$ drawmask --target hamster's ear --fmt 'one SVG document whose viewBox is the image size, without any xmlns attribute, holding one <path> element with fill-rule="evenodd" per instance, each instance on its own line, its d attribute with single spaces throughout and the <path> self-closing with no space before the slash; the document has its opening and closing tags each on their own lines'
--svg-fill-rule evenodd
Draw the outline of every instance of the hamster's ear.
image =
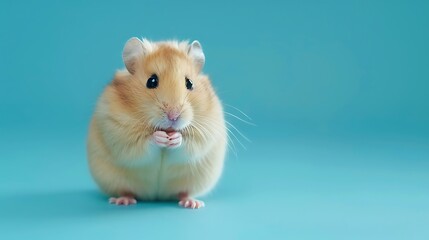
<svg viewBox="0 0 429 240">
<path fill-rule="evenodd" d="M 199 72 L 202 69 L 205 63 L 205 57 L 201 44 L 197 41 L 196 40 L 192 42 L 189 47 L 188 54 L 191 57 L 198 68 Z"/>
<path fill-rule="evenodd" d="M 150 43 L 145 39 L 143 39 L 143 43 L 139 38 L 133 37 L 128 40 L 125 45 L 123 51 L 122 55 L 124 63 L 128 71 L 132 74 L 134 74 L 136 67 L 135 65 L 139 58 L 141 58 L 148 53 L 149 50 L 148 47 Z"/>
</svg>

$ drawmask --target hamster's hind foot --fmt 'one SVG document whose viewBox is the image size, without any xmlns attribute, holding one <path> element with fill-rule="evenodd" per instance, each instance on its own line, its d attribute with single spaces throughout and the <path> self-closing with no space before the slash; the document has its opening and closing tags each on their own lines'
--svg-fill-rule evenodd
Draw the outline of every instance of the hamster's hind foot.
<svg viewBox="0 0 429 240">
<path fill-rule="evenodd" d="M 178 204 L 179 204 L 179 206 L 186 208 L 197 209 L 201 208 L 205 206 L 205 203 L 202 201 L 195 199 L 187 198 L 183 198 L 185 199 L 181 199 Z"/>
<path fill-rule="evenodd" d="M 112 197 L 109 199 L 109 203 L 112 204 L 119 205 L 123 205 L 127 206 L 129 205 L 133 205 L 137 203 L 137 201 L 134 197 L 126 196 L 120 196 L 122 197 L 114 198 L 116 197 Z"/>
</svg>

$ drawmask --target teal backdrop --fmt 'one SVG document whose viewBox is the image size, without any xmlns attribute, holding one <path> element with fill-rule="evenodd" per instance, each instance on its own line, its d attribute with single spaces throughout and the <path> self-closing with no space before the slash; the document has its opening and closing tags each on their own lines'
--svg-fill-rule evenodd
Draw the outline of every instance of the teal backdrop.
<svg viewBox="0 0 429 240">
<path fill-rule="evenodd" d="M 149 239 L 429 239 L 429 1 L 143 1 L 22 1 L 2 0 L 0 4 L 0 232 L 2 239 Z M 116 70 L 123 67 L 121 52 L 126 40 L 134 36 L 155 40 L 174 39 L 200 40 L 206 55 L 205 72 L 211 76 L 214 85 L 225 106 L 235 147 L 229 151 L 223 178 L 213 193 L 204 197 L 206 208 L 196 211 L 180 209 L 173 203 L 143 203 L 130 207 L 111 206 L 92 181 L 86 163 L 86 137 L 88 125 L 96 100 Z M 237 130 L 251 140 L 246 140 Z"/>
</svg>

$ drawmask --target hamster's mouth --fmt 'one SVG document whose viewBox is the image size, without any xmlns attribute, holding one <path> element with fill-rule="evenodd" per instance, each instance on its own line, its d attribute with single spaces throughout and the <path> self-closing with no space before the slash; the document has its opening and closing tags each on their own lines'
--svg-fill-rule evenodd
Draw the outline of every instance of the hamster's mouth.
<svg viewBox="0 0 429 240">
<path fill-rule="evenodd" d="M 173 128 L 172 127 L 162 130 L 165 131 L 167 133 L 175 132 L 177 131 Z"/>
<path fill-rule="evenodd" d="M 158 128 L 157 130 L 166 132 L 167 134 L 169 133 L 176 132 L 180 132 L 180 130 L 172 128 L 173 127 L 169 127 L 169 128 L 164 129 L 166 128 Z"/>
</svg>

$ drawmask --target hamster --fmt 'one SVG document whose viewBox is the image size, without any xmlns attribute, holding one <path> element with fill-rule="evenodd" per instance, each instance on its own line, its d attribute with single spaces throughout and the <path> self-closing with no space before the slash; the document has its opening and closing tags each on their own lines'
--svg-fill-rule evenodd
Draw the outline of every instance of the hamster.
<svg viewBox="0 0 429 240">
<path fill-rule="evenodd" d="M 117 71 L 111 83 L 107 86 L 99 99 L 90 124 L 87 148 L 89 167 L 94 180 L 103 192 L 110 196 L 109 202 L 118 205 L 130 205 L 147 200 L 177 200 L 180 206 L 195 209 L 203 207 L 205 203 L 195 198 L 209 192 L 219 180 L 223 168 L 227 143 L 227 132 L 221 103 L 214 90 L 208 77 L 201 72 L 206 59 L 199 41 L 190 43 L 174 41 L 154 42 L 133 37 L 127 41 L 123 50 L 122 56 L 126 68 Z"/>
</svg>

